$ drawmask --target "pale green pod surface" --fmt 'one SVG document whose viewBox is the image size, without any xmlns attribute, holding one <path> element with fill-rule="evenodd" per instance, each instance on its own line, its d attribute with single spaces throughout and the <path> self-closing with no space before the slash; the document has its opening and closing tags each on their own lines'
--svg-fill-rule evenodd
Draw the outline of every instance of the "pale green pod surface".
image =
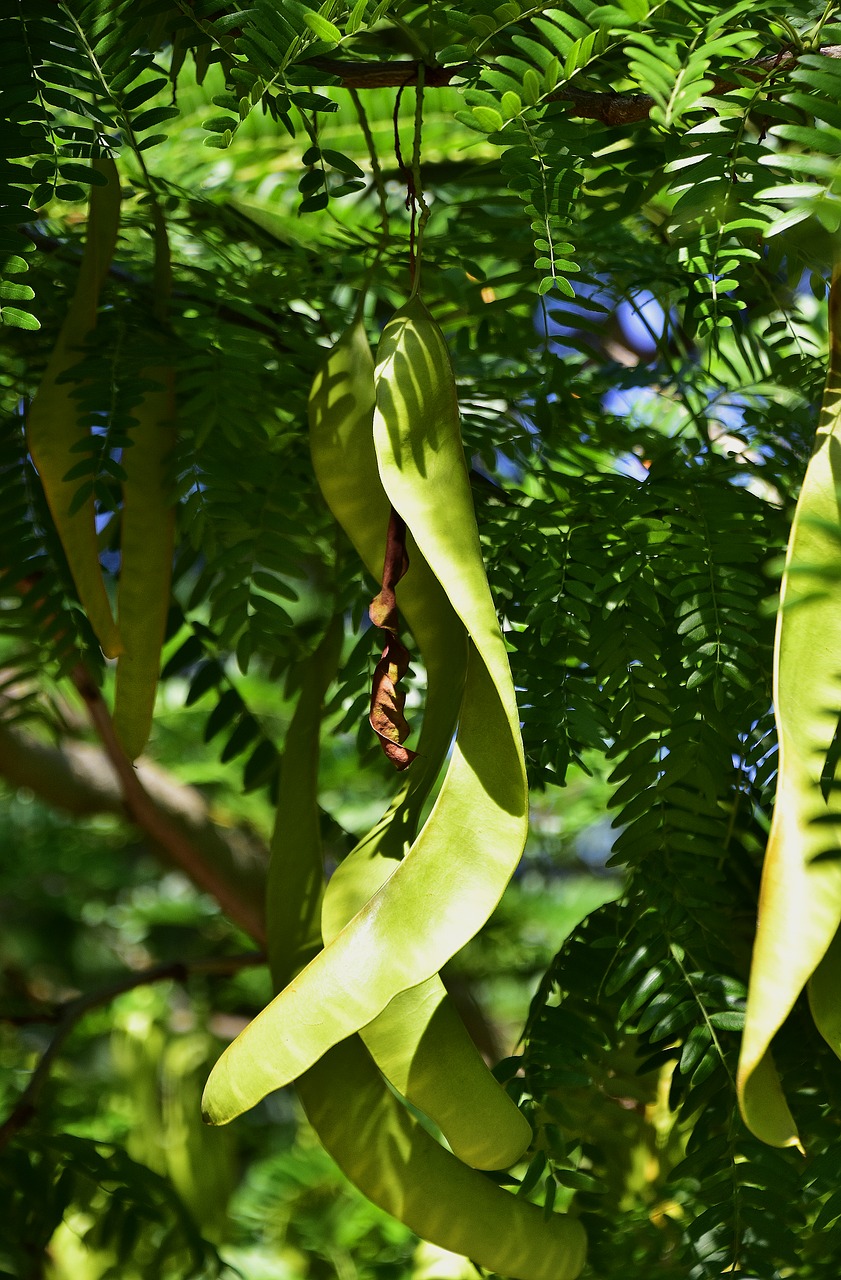
<svg viewBox="0 0 841 1280">
<path fill-rule="evenodd" d="M 444 1150 L 408 1113 L 397 1098 L 388 1091 L 357 1036 L 334 1047 L 298 1081 L 297 1088 L 310 1121 L 330 1154 L 353 1182 L 375 1203 L 403 1222 L 424 1239 L 464 1256 L 510 1280 L 576 1280 L 586 1260 L 586 1237 L 580 1222 L 566 1215 L 554 1214 L 545 1219 L 541 1209 L 512 1195 Z"/>
<path fill-rule="evenodd" d="M 280 989 L 322 948 L 321 909 L 324 883 L 317 795 L 319 736 L 323 699 L 338 666 L 343 634 L 342 618 L 334 618 L 315 652 L 306 663 L 298 701 L 286 735 L 267 884 L 266 912 L 268 958 L 275 988 Z"/>
<path fill-rule="evenodd" d="M 397 997 L 360 1033 L 374 1059 L 393 1085 L 438 1125 L 458 1157 L 477 1167 L 502 1169 L 515 1161 L 528 1146 L 532 1135 L 527 1121 L 486 1067 L 437 976 Z M 324 939 L 328 944 L 388 878 L 415 840 L 420 812 L 450 744 L 463 688 L 467 658 L 466 633 L 443 591 L 409 537 L 409 571 L 398 587 L 399 610 L 411 627 L 427 668 L 427 694 L 418 756 L 388 811 L 337 869 L 326 890 L 322 919 Z M 340 339 L 317 374 L 310 399 L 310 438 L 314 469 L 325 499 L 373 577 L 381 571 L 390 505 L 381 486 L 373 443 L 374 365 L 363 324 L 358 320 Z"/>
<path fill-rule="evenodd" d="M 745 1123 L 759 1137 L 775 1146 L 799 1145 L 797 1131 L 770 1059 L 770 1044 L 809 979 L 815 974 L 812 1004 L 817 1026 L 838 1051 L 837 984 L 831 1007 L 826 997 L 828 973 L 837 970 L 836 948 L 827 956 L 841 923 L 841 796 L 835 769 L 827 778 L 827 759 L 841 710 L 841 597 L 832 578 L 837 572 L 841 509 L 841 285 L 836 278 L 830 294 L 831 359 L 814 451 L 801 489 L 790 536 L 777 623 L 774 682 L 774 699 L 779 741 L 777 793 L 763 870 L 758 918 L 738 1076 L 739 1099 Z"/>
<path fill-rule="evenodd" d="M 80 422 L 73 383 L 58 380 L 83 358 L 82 345 L 95 326 L 99 296 L 117 244 L 121 201 L 119 175 L 112 159 L 104 158 L 92 161 L 92 167 L 107 178 L 104 185 L 91 185 L 86 238 L 74 295 L 26 420 L 27 444 L 39 477 L 82 605 L 106 657 L 116 657 L 123 648 L 103 581 L 95 523 L 95 508 L 93 495 L 71 510 L 81 481 L 64 478 L 79 463 L 82 456 L 74 447 L 86 438 L 87 430 Z"/>
<path fill-rule="evenodd" d="M 809 1003 L 813 1018 L 818 1029 L 837 1056 L 841 1058 L 841 929 L 835 936 L 823 958 L 812 975 L 808 989 Z"/>
<path fill-rule="evenodd" d="M 354 1184 L 377 1205 L 406 1222 L 415 1231 L 443 1247 L 475 1257 L 495 1271 L 525 1280 L 574 1280 L 584 1263 L 585 1238 L 579 1223 L 556 1215 L 546 1224 L 541 1211 L 501 1189 L 445 1152 L 408 1112 L 386 1085 L 357 1037 L 353 1037 L 327 1053 L 317 1065 L 296 1082 L 311 1123 L 322 1142 Z M 337 663 L 341 628 L 334 620 L 316 652 L 305 664 L 301 692 L 287 737 L 270 866 L 267 906 L 269 955 L 274 983 L 280 986 L 292 978 L 300 956 L 317 944 L 315 909 L 322 879 L 320 836 L 316 800 L 321 703 Z"/>
<path fill-rule="evenodd" d="M 169 602 L 175 530 L 175 510 L 168 496 L 166 464 L 174 442 L 174 377 L 171 369 L 160 368 L 149 373 L 163 384 L 159 389 L 148 391 L 133 412 L 136 419 L 131 446 L 123 451 L 122 466 L 125 474 L 121 523 L 121 563 L 118 593 L 118 620 L 124 649 L 117 660 L 113 720 L 118 739 L 129 759 L 135 759 L 143 751 L 151 730 Z"/>
<path fill-rule="evenodd" d="M 374 442 L 381 479 L 388 498 L 406 522 L 426 562 L 444 588 L 490 674 L 500 702 L 510 725 L 506 736 L 514 743 L 512 762 L 519 786 L 525 795 L 525 774 L 516 702 L 507 656 L 485 572 L 461 435 L 456 386 L 444 337 L 420 298 L 413 299 L 395 314 L 384 330 L 377 353 L 376 381 L 377 405 L 374 420 Z"/>
<path fill-rule="evenodd" d="M 382 1013 L 359 1033 L 370 1053 L 395 1088 L 437 1124 L 457 1157 L 475 1168 L 505 1168 L 515 1162 L 529 1146 L 532 1136 L 531 1126 L 486 1066 L 438 977 L 397 995 Z M 322 916 L 323 940 L 328 944 L 398 865 L 388 857 L 389 835 L 401 835 L 396 820 L 405 798 L 401 795 L 384 818 L 340 866 L 327 887 Z"/>
<path fill-rule="evenodd" d="M 249 1026 L 219 1060 L 206 1088 L 204 1104 L 210 1120 L 223 1124 L 308 1068 L 330 1047 L 371 1022 L 397 994 L 432 977 L 480 928 L 496 905 L 522 853 L 527 829 L 527 792 L 515 697 L 504 647 L 484 573 L 460 437 L 453 376 L 440 335 L 420 304 L 411 304 L 388 325 L 383 338 L 386 356 L 379 366 L 374 436 L 383 486 L 472 637 L 456 740 L 447 774 L 430 817 L 405 859 L 346 927 Z"/>
<path fill-rule="evenodd" d="M 175 531 L 175 509 L 168 489 L 167 464 L 175 442 L 175 396 L 174 369 L 160 365 L 145 371 L 148 378 L 157 385 L 146 392 L 133 413 L 136 423 L 131 433 L 131 445 L 123 450 L 121 462 L 124 473 L 121 524 L 121 562 L 118 595 L 118 622 L 124 650 L 117 662 L 113 719 L 116 735 L 127 756 L 133 760 L 143 751 L 151 730 L 169 602 Z M 171 286 L 170 254 L 165 224 L 158 213 L 155 229 L 156 256 L 155 271 L 158 314 L 164 319 Z"/>
</svg>

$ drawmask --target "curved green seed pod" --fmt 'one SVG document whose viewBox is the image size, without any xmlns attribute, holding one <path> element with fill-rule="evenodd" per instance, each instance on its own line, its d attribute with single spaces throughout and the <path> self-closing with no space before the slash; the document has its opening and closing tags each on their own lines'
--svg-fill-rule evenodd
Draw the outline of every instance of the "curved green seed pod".
<svg viewBox="0 0 841 1280">
<path fill-rule="evenodd" d="M 437 976 L 401 994 L 360 1034 L 377 1064 L 394 1086 L 438 1125 L 459 1158 L 478 1168 L 504 1168 L 514 1162 L 529 1145 L 532 1135 L 528 1122 L 486 1067 Z M 412 629 L 427 668 L 427 697 L 418 755 L 388 811 L 337 869 L 327 888 L 322 916 L 324 939 L 328 944 L 388 879 L 415 839 L 421 809 L 449 749 L 463 688 L 467 653 L 465 630 L 413 543 L 409 544 L 409 571 L 398 587 L 399 608 Z M 325 499 L 373 576 L 377 576 L 382 563 L 390 505 L 381 486 L 373 444 L 374 365 L 364 328 L 360 320 L 343 335 L 316 376 L 310 406 L 310 437 L 314 468 Z"/>
<path fill-rule="evenodd" d="M 132 429 L 130 446 L 124 449 L 121 462 L 124 472 L 121 526 L 121 563 L 118 593 L 118 620 L 124 651 L 118 659 L 115 683 L 114 728 L 123 749 L 132 761 L 143 751 L 151 730 L 169 602 L 175 531 L 175 509 L 168 493 L 167 462 L 174 443 L 174 369 L 164 365 L 148 369 L 145 376 L 158 385 L 144 393 L 143 399 L 133 412 L 137 424 Z M 158 316 L 163 320 L 171 287 L 169 244 L 162 216 L 156 211 L 155 240 L 155 282 Z"/>
<path fill-rule="evenodd" d="M 437 976 L 401 993 L 359 1034 L 375 1061 L 397 1090 L 438 1125 L 457 1157 L 475 1168 L 505 1168 L 515 1162 L 528 1147 L 533 1134 L 527 1120 L 488 1070 Z M 327 888 L 322 915 L 323 940 L 328 944 L 387 880 L 397 865 L 391 853 L 403 842 L 405 811 L 417 797 L 400 792 L 389 810 L 335 872 Z"/>
<path fill-rule="evenodd" d="M 529 1123 L 490 1073 L 436 976 L 397 997 L 361 1034 L 375 1059 L 396 1088 L 436 1122 L 459 1158 L 479 1167 L 506 1167 L 522 1155 L 532 1138 Z M 335 873 L 326 893 L 323 925 L 328 944 L 389 877 L 415 837 L 421 809 L 451 741 L 465 676 L 466 642 L 462 624 L 413 544 L 408 572 L 401 585 L 401 608 L 412 628 L 428 669 L 428 698 L 417 759 L 401 791 L 387 813 Z M 361 322 L 340 339 L 317 377 L 311 400 L 311 441 L 315 470 L 326 499 L 374 576 L 381 565 L 390 505 L 381 487 L 371 434 L 374 411 L 374 364 Z"/>
<path fill-rule="evenodd" d="M 841 1059 L 841 1002 L 839 998 L 839 980 L 841 976 L 841 929 L 838 930 L 824 956 L 811 977 L 808 988 L 809 1005 L 816 1027 L 835 1053 Z"/>
<path fill-rule="evenodd" d="M 454 380 L 443 338 L 422 303 L 413 299 L 387 326 L 380 346 L 374 436 L 383 487 L 465 625 L 471 641 L 457 736 L 447 774 L 432 812 L 412 848 L 387 881 L 318 957 L 255 1019 L 219 1060 L 206 1086 L 204 1105 L 212 1122 L 225 1123 L 306 1070 L 332 1046 L 373 1021 L 396 995 L 432 977 L 478 930 L 494 909 L 521 855 L 527 831 L 527 788 L 515 697 L 504 646 L 484 571 L 461 441 Z"/>
<path fill-rule="evenodd" d="M 80 482 L 64 478 L 80 462 L 80 454 L 75 447 L 86 438 L 87 430 L 79 421 L 79 410 L 73 394 L 74 383 L 58 379 L 80 361 L 84 341 L 95 326 L 99 295 L 116 247 L 120 216 L 120 184 L 116 166 L 109 157 L 93 160 L 92 168 L 106 177 L 106 184 L 91 186 L 85 245 L 79 269 L 76 288 L 37 393 L 30 406 L 26 422 L 27 444 L 41 482 L 80 600 L 106 657 L 116 657 L 123 649 L 104 584 L 98 553 L 93 493 L 73 508 Z"/>
<path fill-rule="evenodd" d="M 443 1150 L 390 1091 L 356 1035 L 331 1050 L 295 1083 L 305 1109 L 320 1140 L 353 1183 L 370 1199 L 426 1239 L 473 1259 L 513 1280 L 575 1280 L 584 1265 L 586 1242 L 580 1222 L 557 1214 L 546 1220 L 541 1210 L 502 1189 Z M 317 942 L 315 912 L 322 872 L 316 788 L 321 703 L 339 655 L 335 625 L 307 664 L 301 693 L 287 738 L 269 876 L 268 903 L 268 949 L 275 986 L 294 980 L 297 964 Z"/>
<path fill-rule="evenodd" d="M 774 701 L 779 741 L 777 793 L 763 870 L 759 910 L 737 1084 L 743 1117 L 754 1134 L 774 1146 L 799 1146 L 798 1135 L 771 1058 L 770 1044 L 807 982 L 813 978 L 811 1005 L 817 1026 L 838 1053 L 838 931 L 841 924 L 841 798 L 837 767 L 830 754 L 839 718 L 841 663 L 841 597 L 837 589 L 838 548 L 841 531 L 841 280 L 836 273 L 829 301 L 830 361 L 814 451 L 799 496 L 789 542 L 777 623 L 774 681 Z"/>
<path fill-rule="evenodd" d="M 169 602 L 175 519 L 174 508 L 167 495 L 166 462 L 173 445 L 174 377 L 172 369 L 160 368 L 149 372 L 162 385 L 146 392 L 142 402 L 133 411 L 137 422 L 132 431 L 132 446 L 123 451 L 122 466 L 125 473 L 121 526 L 121 562 L 118 595 L 118 618 L 124 649 L 117 662 L 113 719 L 115 732 L 127 756 L 133 760 L 142 752 L 148 739 L 153 716 Z"/>
<path fill-rule="evenodd" d="M 579 1220 L 555 1213 L 547 1219 L 539 1208 L 511 1194 L 446 1152 L 411 1116 L 386 1086 L 358 1037 L 354 1036 L 334 1047 L 296 1083 L 307 1115 L 322 1142 L 344 1172 L 370 1199 L 428 1241 L 469 1258 L 492 1271 L 515 1280 L 575 1280 L 585 1264 L 586 1237 Z"/>
<path fill-rule="evenodd" d="M 275 988 L 279 990 L 323 947 L 320 920 L 324 883 L 317 798 L 319 731 L 324 695 L 337 670 L 343 637 L 342 618 L 333 618 L 318 648 L 306 664 L 299 697 L 286 737 L 267 882 L 267 951 Z"/>
</svg>

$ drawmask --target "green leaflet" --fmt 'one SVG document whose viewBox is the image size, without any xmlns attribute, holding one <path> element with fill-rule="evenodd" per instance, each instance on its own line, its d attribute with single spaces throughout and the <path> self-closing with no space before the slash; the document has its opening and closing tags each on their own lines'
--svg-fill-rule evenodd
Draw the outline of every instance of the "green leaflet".
<svg viewBox="0 0 841 1280">
<path fill-rule="evenodd" d="M 841 705 L 841 597 L 837 585 L 841 521 L 841 285 L 837 275 L 831 288 L 829 310 L 830 362 L 815 445 L 799 497 L 790 536 L 777 623 L 774 698 L 779 740 L 778 785 L 761 886 L 758 922 L 738 1076 L 739 1099 L 745 1123 L 759 1137 L 775 1146 L 799 1145 L 796 1130 L 770 1056 L 770 1044 L 807 982 L 815 975 L 811 1003 L 817 1026 L 838 1052 L 837 984 L 830 977 L 838 974 L 838 945 L 832 946 L 841 922 L 841 795 L 835 767 L 824 800 L 828 755 L 837 727 Z"/>
<path fill-rule="evenodd" d="M 403 1221 L 424 1238 L 467 1256 L 515 1280 L 575 1280 L 584 1264 L 586 1241 L 580 1222 L 557 1214 L 546 1220 L 541 1210 L 497 1186 L 440 1148 L 388 1088 L 356 1035 L 333 1048 L 296 1082 L 301 1101 L 319 1138 L 349 1178 L 377 1205 Z M 299 962 L 318 943 L 316 918 L 322 875 L 316 791 L 321 702 L 336 666 L 341 629 L 335 621 L 305 668 L 301 693 L 286 740 L 268 886 L 268 948 L 274 983 L 278 987 L 293 979 Z"/>
<path fill-rule="evenodd" d="M 376 1063 L 395 1087 L 439 1126 L 458 1157 L 477 1167 L 505 1168 L 521 1155 L 531 1141 L 531 1127 L 486 1067 L 438 979 L 434 978 L 397 996 L 360 1034 Z M 389 877 L 415 838 L 420 811 L 447 753 L 463 689 L 467 655 L 465 631 L 439 584 L 410 539 L 408 573 L 397 588 L 401 614 L 408 621 L 427 667 L 427 698 L 418 756 L 388 811 L 335 872 L 326 890 L 322 920 L 325 943 L 329 944 Z M 380 483 L 373 443 L 374 367 L 363 325 L 358 321 L 336 344 L 315 380 L 310 409 L 310 436 L 314 467 L 323 495 L 373 576 L 381 570 L 390 505 Z"/>
<path fill-rule="evenodd" d="M 167 462 L 174 443 L 174 370 L 166 365 L 144 371 L 157 386 L 147 391 L 133 413 L 137 423 L 131 432 L 131 444 L 123 451 L 122 466 L 125 473 L 121 522 L 121 563 L 118 596 L 118 621 L 124 649 L 117 662 L 114 707 L 114 730 L 129 759 L 135 759 L 144 749 L 151 729 L 169 601 L 175 530 L 175 509 L 168 495 Z M 170 255 L 165 223 L 155 205 L 155 288 L 158 319 L 164 321 L 171 285 Z"/>
<path fill-rule="evenodd" d="M 384 332 L 380 348 L 374 433 L 379 468 L 386 496 L 404 518 L 419 548 L 470 634 L 467 671 L 452 759 L 433 811 L 407 856 L 355 917 L 242 1034 L 215 1065 L 205 1092 L 204 1106 L 211 1121 L 222 1124 L 253 1105 L 268 1092 L 298 1077 L 331 1047 L 371 1022 L 397 994 L 429 979 L 478 930 L 494 909 L 521 855 L 527 828 L 527 792 L 516 705 L 505 650 L 485 577 L 460 435 L 454 380 L 442 336 L 421 302 L 414 300 L 397 313 Z"/>
<path fill-rule="evenodd" d="M 30 406 L 26 424 L 27 444 L 41 482 L 80 599 L 106 657 L 116 657 L 123 649 L 104 584 L 98 554 L 93 493 L 72 510 L 80 482 L 64 478 L 83 458 L 73 447 L 84 441 L 88 431 L 79 421 L 79 410 L 73 394 L 74 383 L 58 380 L 81 360 L 83 343 L 95 327 L 99 295 L 116 247 L 120 216 L 120 178 L 112 159 L 106 157 L 92 161 L 92 166 L 107 177 L 106 185 L 91 185 L 85 246 L 79 270 L 76 288 L 37 393 Z"/>
</svg>

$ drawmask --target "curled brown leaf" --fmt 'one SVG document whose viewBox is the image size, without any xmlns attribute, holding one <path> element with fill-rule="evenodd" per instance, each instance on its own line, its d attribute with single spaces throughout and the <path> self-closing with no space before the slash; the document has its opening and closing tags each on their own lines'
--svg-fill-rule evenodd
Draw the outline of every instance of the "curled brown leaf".
<svg viewBox="0 0 841 1280">
<path fill-rule="evenodd" d="M 396 586 L 409 567 L 406 545 L 406 526 L 401 516 L 392 508 L 388 527 L 381 590 L 369 606 L 369 616 L 375 625 L 389 634 L 373 676 L 369 719 L 387 757 L 399 772 L 405 770 L 418 754 L 402 745 L 411 730 L 404 716 L 405 693 L 397 688 L 409 665 L 409 654 L 399 637 L 399 618 L 396 600 Z"/>
</svg>

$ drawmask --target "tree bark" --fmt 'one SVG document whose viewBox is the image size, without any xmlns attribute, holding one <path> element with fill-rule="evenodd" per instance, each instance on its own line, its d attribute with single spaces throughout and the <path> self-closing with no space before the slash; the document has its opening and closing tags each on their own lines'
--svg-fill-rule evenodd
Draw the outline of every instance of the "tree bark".
<svg viewBox="0 0 841 1280">
<path fill-rule="evenodd" d="M 248 920 L 262 921 L 268 849 L 255 832 L 214 824 L 206 798 L 195 788 L 185 785 L 154 764 L 141 760 L 136 766 L 137 777 L 158 813 L 193 847 L 212 874 L 235 896 L 242 909 L 236 913 L 241 924 Z M 12 785 L 26 787 L 53 806 L 79 816 L 110 812 L 131 820 L 120 781 L 103 749 L 77 741 L 65 741 L 52 746 L 17 728 L 0 724 L 0 774 Z M 173 859 L 160 841 L 149 838 L 154 851 L 171 863 Z"/>
</svg>

